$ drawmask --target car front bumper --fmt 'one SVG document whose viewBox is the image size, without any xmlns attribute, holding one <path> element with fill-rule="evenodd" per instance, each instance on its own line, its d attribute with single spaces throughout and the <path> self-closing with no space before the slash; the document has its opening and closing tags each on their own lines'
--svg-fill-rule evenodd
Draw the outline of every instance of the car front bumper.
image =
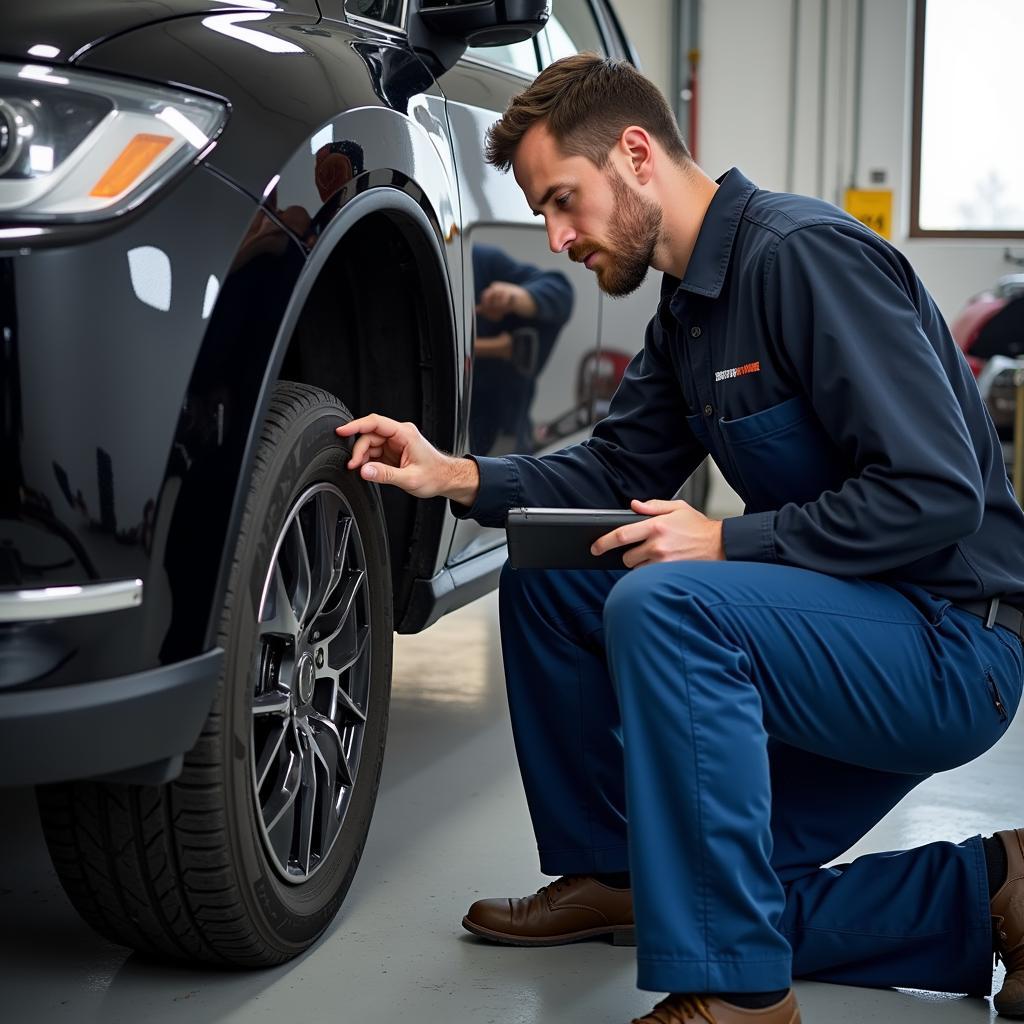
<svg viewBox="0 0 1024 1024">
<path fill-rule="evenodd" d="M 215 648 L 198 657 L 127 676 L 74 685 L 0 693 L 0 785 L 28 785 L 126 773 L 147 766 L 155 766 L 135 778 L 126 774 L 122 781 L 161 781 L 173 773 L 174 760 L 194 746 L 212 704 L 223 661 L 223 649 Z"/>
</svg>

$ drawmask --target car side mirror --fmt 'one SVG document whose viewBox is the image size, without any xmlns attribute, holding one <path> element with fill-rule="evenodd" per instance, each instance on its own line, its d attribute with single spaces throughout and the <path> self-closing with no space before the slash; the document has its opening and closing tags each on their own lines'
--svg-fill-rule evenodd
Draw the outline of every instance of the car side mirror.
<svg viewBox="0 0 1024 1024">
<path fill-rule="evenodd" d="M 550 15 L 551 0 L 422 0 L 419 11 L 420 17 L 432 33 L 475 47 L 510 45 L 532 38 L 545 27 Z"/>
</svg>

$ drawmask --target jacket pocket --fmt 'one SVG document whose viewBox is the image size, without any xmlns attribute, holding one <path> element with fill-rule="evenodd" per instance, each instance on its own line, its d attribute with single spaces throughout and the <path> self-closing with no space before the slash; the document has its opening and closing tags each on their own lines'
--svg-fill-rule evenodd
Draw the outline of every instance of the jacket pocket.
<svg viewBox="0 0 1024 1024">
<path fill-rule="evenodd" d="M 770 408 L 732 420 L 722 419 L 719 424 L 723 440 L 736 471 L 743 482 L 748 512 L 774 510 L 789 502 L 801 504 L 814 500 L 827 490 L 837 490 L 850 471 L 844 456 L 824 431 L 807 400 L 798 395 Z"/>
</svg>

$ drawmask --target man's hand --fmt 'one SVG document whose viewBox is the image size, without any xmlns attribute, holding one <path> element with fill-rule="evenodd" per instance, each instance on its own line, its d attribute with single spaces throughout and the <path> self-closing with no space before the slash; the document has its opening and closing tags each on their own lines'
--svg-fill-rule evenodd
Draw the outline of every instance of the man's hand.
<svg viewBox="0 0 1024 1024">
<path fill-rule="evenodd" d="M 481 293 L 480 301 L 476 307 L 476 312 L 493 321 L 498 322 L 506 316 L 514 314 L 528 319 L 536 316 L 537 310 L 536 303 L 532 296 L 524 287 L 507 282 L 495 281 Z"/>
<path fill-rule="evenodd" d="M 475 358 L 492 358 L 510 360 L 513 354 L 513 339 L 511 333 L 506 331 L 492 337 L 478 337 L 474 342 L 473 349 Z"/>
<path fill-rule="evenodd" d="M 479 489 L 479 470 L 473 460 L 448 456 L 434 448 L 411 422 L 403 423 L 372 413 L 336 428 L 336 433 L 343 438 L 361 434 L 355 443 L 348 469 L 359 470 L 362 479 L 397 486 L 416 497 L 427 498 L 442 495 L 464 505 L 472 505 Z"/>
<path fill-rule="evenodd" d="M 632 511 L 655 518 L 620 527 L 599 538 L 591 547 L 592 554 L 597 555 L 624 545 L 638 543 L 635 547 L 623 553 L 623 563 L 628 568 L 635 568 L 648 563 L 687 560 L 725 560 L 721 521 L 709 519 L 684 501 L 653 500 L 644 502 L 634 499 L 631 503 Z"/>
</svg>

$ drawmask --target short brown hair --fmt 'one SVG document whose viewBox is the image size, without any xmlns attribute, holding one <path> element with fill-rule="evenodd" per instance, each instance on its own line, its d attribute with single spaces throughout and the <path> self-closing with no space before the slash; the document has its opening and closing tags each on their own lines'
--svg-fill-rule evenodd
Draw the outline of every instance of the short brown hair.
<svg viewBox="0 0 1024 1024">
<path fill-rule="evenodd" d="M 687 163 L 691 157 L 666 100 L 657 88 L 628 62 L 606 58 L 592 53 L 579 53 L 555 61 L 542 72 L 526 90 L 514 97 L 500 120 L 490 127 L 487 134 L 486 157 L 488 162 L 506 172 L 510 168 L 517 148 L 524 134 L 537 121 L 543 120 L 564 154 L 585 156 L 598 167 L 605 167 L 611 150 L 627 126 L 636 124 L 648 131 L 677 163 Z"/>
</svg>

